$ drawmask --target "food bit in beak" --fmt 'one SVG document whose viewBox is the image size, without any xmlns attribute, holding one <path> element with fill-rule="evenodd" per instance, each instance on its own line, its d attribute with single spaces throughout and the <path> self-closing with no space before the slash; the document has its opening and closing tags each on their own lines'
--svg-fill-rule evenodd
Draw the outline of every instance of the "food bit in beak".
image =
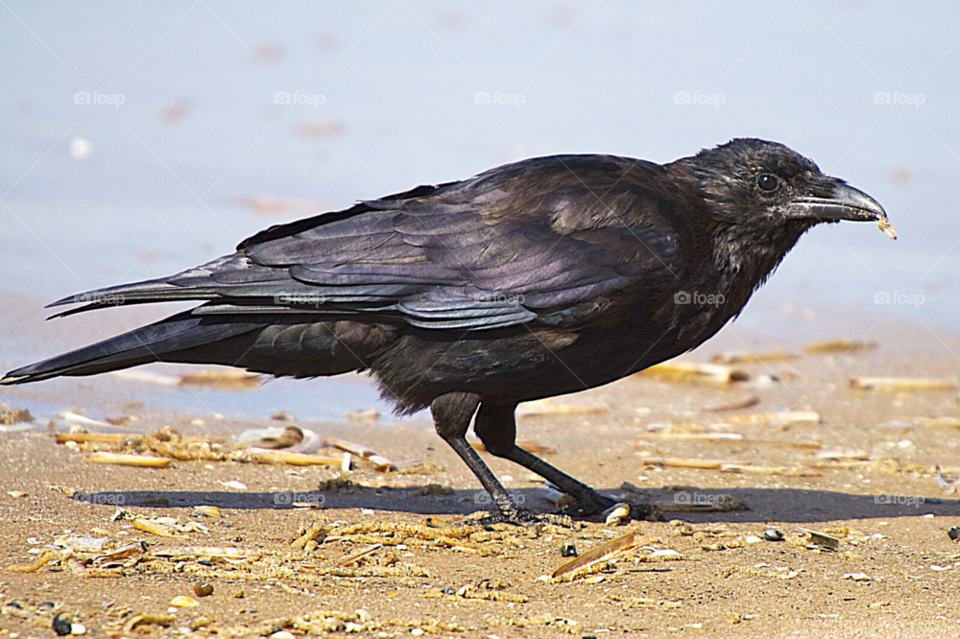
<svg viewBox="0 0 960 639">
<path fill-rule="evenodd" d="M 877 220 L 877 227 L 893 240 L 897 240 L 897 233 L 895 229 L 888 219 L 884 217 Z"/>
</svg>

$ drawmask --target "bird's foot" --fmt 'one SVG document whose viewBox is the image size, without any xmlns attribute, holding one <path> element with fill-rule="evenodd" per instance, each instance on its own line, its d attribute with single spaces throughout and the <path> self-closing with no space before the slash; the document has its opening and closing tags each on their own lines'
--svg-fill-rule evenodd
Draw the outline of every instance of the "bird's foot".
<svg viewBox="0 0 960 639">
<path fill-rule="evenodd" d="M 595 518 L 603 516 L 620 503 L 625 503 L 629 509 L 629 520 L 648 520 L 655 515 L 655 508 L 649 504 L 621 502 L 615 500 L 593 492 L 562 508 L 560 512 L 575 518 Z"/>
<path fill-rule="evenodd" d="M 468 519 L 457 523 L 458 526 L 491 526 L 495 524 L 507 524 L 526 527 L 546 524 L 550 524 L 568 528 L 572 527 L 573 523 L 569 515 L 561 514 L 535 514 L 521 508 L 514 508 L 507 510 L 503 510 L 491 515 L 475 519 Z"/>
</svg>

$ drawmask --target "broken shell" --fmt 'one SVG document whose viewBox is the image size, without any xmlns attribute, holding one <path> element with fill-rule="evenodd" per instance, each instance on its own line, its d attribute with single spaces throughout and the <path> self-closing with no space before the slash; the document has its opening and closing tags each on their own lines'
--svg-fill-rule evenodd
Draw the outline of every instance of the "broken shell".
<svg viewBox="0 0 960 639">
<path fill-rule="evenodd" d="M 284 464 L 296 466 L 310 466 L 319 465 L 337 467 L 341 465 L 342 459 L 326 457 L 304 453 L 300 453 L 283 450 L 264 450 L 249 451 L 249 459 L 256 462 L 271 464 Z"/>
<path fill-rule="evenodd" d="M 165 467 L 172 461 L 168 458 L 147 456 L 132 454 L 121 454 L 105 452 L 96 452 L 83 455 L 84 459 L 93 462 L 120 465 L 159 468 Z"/>
<path fill-rule="evenodd" d="M 783 541 L 784 537 L 783 531 L 777 528 L 773 527 L 769 527 L 764 530 L 763 536 L 767 541 L 776 542 Z"/>
<path fill-rule="evenodd" d="M 850 379 L 850 387 L 857 389 L 892 391 L 930 390 L 934 391 L 955 389 L 956 385 L 953 381 L 947 379 L 935 378 L 905 377 L 901 378 L 889 377 L 859 377 Z"/>
<path fill-rule="evenodd" d="M 635 535 L 631 532 L 599 545 L 586 552 L 581 556 L 567 562 L 555 569 L 551 576 L 556 578 L 583 570 L 598 563 L 608 560 L 636 545 Z"/>
<path fill-rule="evenodd" d="M 616 504 L 602 513 L 605 518 L 605 525 L 612 526 L 622 524 L 630 515 L 630 508 L 628 504 L 620 502 Z"/>
<path fill-rule="evenodd" d="M 196 600 L 188 596 L 181 595 L 175 597 L 171 600 L 170 605 L 176 607 L 193 607 L 201 605 Z"/>
<path fill-rule="evenodd" d="M 960 539 L 960 526 L 953 526 L 947 530 L 947 534 L 951 540 L 956 540 Z"/>
<path fill-rule="evenodd" d="M 750 377 L 749 373 L 722 365 L 714 364 L 706 364 L 682 361 L 668 361 L 647 368 L 635 375 L 659 377 L 663 379 L 675 381 L 700 381 L 722 385 L 742 381 L 748 381 Z"/>
<path fill-rule="evenodd" d="M 134 528 L 160 536 L 171 538 L 183 538 L 183 536 L 174 532 L 173 529 L 163 524 L 148 520 L 138 518 L 133 520 L 132 524 Z"/>
<path fill-rule="evenodd" d="M 369 555 L 383 547 L 383 543 L 375 543 L 365 548 L 353 553 L 347 555 L 343 557 L 336 562 L 336 565 L 340 567 L 345 567 L 350 565 Z"/>
<path fill-rule="evenodd" d="M 877 342 L 872 340 L 854 340 L 843 338 L 829 340 L 803 345 L 802 350 L 806 353 L 845 353 L 854 351 L 871 350 L 877 347 Z"/>
<path fill-rule="evenodd" d="M 258 374 L 235 370 L 218 370 L 216 371 L 201 371 L 196 373 L 182 374 L 178 376 L 180 385 L 190 385 L 211 387 L 223 390 L 246 390 L 256 388 L 260 385 L 261 376 Z"/>
<path fill-rule="evenodd" d="M 217 518 L 221 518 L 221 512 L 218 507 L 209 505 L 200 505 L 193 508 L 192 516 L 200 516 Z"/>
<path fill-rule="evenodd" d="M 768 352 L 755 353 L 751 351 L 724 353 L 717 354 L 712 357 L 712 361 L 717 364 L 751 363 L 755 363 L 793 359 L 797 358 L 797 355 L 779 348 Z"/>
<path fill-rule="evenodd" d="M 578 555 L 575 543 L 573 540 L 567 540 L 562 544 L 560 548 L 560 552 L 561 556 L 566 557 L 575 557 Z"/>
<path fill-rule="evenodd" d="M 736 400 L 719 404 L 716 404 L 702 407 L 700 412 L 720 412 L 736 410 L 753 406 L 760 403 L 760 398 L 756 395 L 748 395 Z"/>
<path fill-rule="evenodd" d="M 812 545 L 824 550 L 836 551 L 839 549 L 840 541 L 838 538 L 816 531 L 804 529 L 804 530 L 809 536 L 809 540 Z"/>
</svg>

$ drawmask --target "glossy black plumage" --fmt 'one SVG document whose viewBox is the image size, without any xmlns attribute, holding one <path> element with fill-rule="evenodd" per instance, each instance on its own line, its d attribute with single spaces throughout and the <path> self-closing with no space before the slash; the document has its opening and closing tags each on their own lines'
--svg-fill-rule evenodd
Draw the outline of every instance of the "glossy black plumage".
<svg viewBox="0 0 960 639">
<path fill-rule="evenodd" d="M 492 492 L 504 517 L 517 514 L 478 457 L 463 447 L 463 435 L 478 407 L 475 427 L 490 451 L 534 469 L 575 496 L 586 511 L 606 503 L 598 494 L 514 446 L 513 408 L 520 402 L 604 384 L 698 346 L 734 317 L 802 234 L 819 221 L 886 218 L 879 205 L 782 145 L 756 140 L 737 141 L 666 165 L 613 156 L 581 155 L 536 158 L 493 169 L 467 180 L 416 189 L 268 229 L 240 243 L 236 252 L 171 277 L 71 296 L 53 305 L 87 304 L 64 314 L 115 305 L 189 299 L 204 302 L 195 309 L 80 350 L 10 372 L 3 383 L 22 383 L 66 375 L 87 375 L 153 361 L 229 364 L 273 375 L 310 377 L 368 369 L 401 412 L 431 406 L 439 430 Z M 822 213 L 841 194 L 846 198 L 833 218 Z M 852 207 L 851 192 L 865 205 Z"/>
</svg>

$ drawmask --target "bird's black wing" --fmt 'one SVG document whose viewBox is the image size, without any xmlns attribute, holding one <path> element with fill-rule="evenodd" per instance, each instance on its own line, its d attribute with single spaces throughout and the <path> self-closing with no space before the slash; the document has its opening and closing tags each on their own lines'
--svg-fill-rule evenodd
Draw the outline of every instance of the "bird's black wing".
<svg viewBox="0 0 960 639">
<path fill-rule="evenodd" d="M 587 161 L 588 155 L 566 159 L 542 158 L 502 167 L 463 182 L 427 187 L 269 229 L 241 243 L 237 253 L 169 278 L 73 296 L 58 303 L 90 301 L 94 305 L 124 303 L 170 299 L 209 299 L 196 313 L 347 313 L 397 319 L 413 326 L 432 329 L 491 329 L 531 322 L 574 326 L 602 306 L 602 300 L 613 291 L 661 289 L 677 269 L 675 238 L 660 212 L 669 209 L 669 197 L 648 186 L 658 180 L 658 166 L 605 158 Z"/>
</svg>

